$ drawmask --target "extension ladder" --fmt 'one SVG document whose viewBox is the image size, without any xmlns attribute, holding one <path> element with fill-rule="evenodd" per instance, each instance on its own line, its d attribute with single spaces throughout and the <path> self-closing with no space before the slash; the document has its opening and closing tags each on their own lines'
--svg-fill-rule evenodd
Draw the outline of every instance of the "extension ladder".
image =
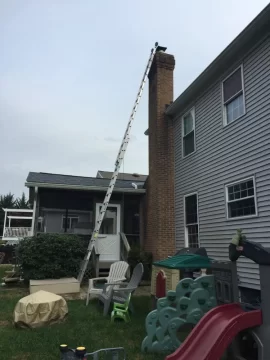
<svg viewBox="0 0 270 360">
<path fill-rule="evenodd" d="M 157 41 L 154 48 L 152 49 L 139 89 L 128 123 L 117 157 L 115 164 L 115 168 L 111 179 L 101 208 L 100 213 L 93 232 L 90 240 L 84 260 L 82 262 L 79 274 L 77 279 L 81 283 L 83 279 L 86 270 L 93 250 L 95 246 L 95 242 L 97 237 L 98 237 L 100 228 L 112 194 L 119 172 L 130 138 L 130 134 L 132 125 L 136 114 L 139 103 L 141 99 L 143 90 L 156 52 L 158 47 Z"/>
</svg>

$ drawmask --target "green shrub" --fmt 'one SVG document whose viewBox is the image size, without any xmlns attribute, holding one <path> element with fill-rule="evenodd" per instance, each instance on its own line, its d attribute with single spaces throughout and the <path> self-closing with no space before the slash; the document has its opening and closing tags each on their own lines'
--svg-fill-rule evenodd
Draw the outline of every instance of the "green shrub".
<svg viewBox="0 0 270 360">
<path fill-rule="evenodd" d="M 16 245 L 8 245 L 4 243 L 2 244 L 0 244 L 0 253 L 4 253 L 5 255 L 5 256 L 2 262 L 3 264 L 14 263 L 15 263 L 15 253 Z"/>
<path fill-rule="evenodd" d="M 128 255 L 128 262 L 130 265 L 135 267 L 137 263 L 141 262 L 144 264 L 151 264 L 152 262 L 152 254 L 153 253 L 144 251 L 140 246 L 135 246 L 131 248 Z"/>
<path fill-rule="evenodd" d="M 144 267 L 144 271 L 143 280 L 150 280 L 151 276 L 151 271 L 153 259 L 152 253 L 144 251 L 142 247 L 137 246 L 135 246 L 130 249 L 128 256 L 128 260 L 127 260 L 129 264 L 131 269 L 132 274 L 133 270 L 137 264 L 141 262 L 142 263 Z"/>
<path fill-rule="evenodd" d="M 36 236 L 22 240 L 18 245 L 17 252 L 23 277 L 25 281 L 33 280 L 52 279 L 58 279 L 62 277 L 76 277 L 78 274 L 80 263 L 85 255 L 87 244 L 79 237 L 74 235 L 50 234 L 40 234 Z"/>
</svg>

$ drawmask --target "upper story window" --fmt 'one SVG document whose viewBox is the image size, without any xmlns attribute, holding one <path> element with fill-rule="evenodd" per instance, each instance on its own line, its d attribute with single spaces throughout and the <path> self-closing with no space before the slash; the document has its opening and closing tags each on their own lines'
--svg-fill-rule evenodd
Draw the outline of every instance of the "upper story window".
<svg viewBox="0 0 270 360">
<path fill-rule="evenodd" d="M 193 108 L 185 114 L 182 118 L 182 129 L 183 147 L 182 145 L 183 151 L 183 157 L 187 156 L 195 151 L 195 113 L 194 108 Z"/>
<path fill-rule="evenodd" d="M 256 198 L 255 187 L 255 181 L 254 177 L 250 177 L 252 178 L 244 179 L 238 182 L 226 185 L 226 191 L 227 213 L 228 219 L 235 218 L 251 216 L 256 216 L 257 214 Z"/>
<path fill-rule="evenodd" d="M 244 96 L 243 73 L 243 67 L 241 66 L 235 70 L 231 75 L 224 80 L 222 84 L 223 98 L 223 104 L 224 112 L 223 110 L 224 118 L 224 124 L 226 125 L 232 122 L 242 116 L 245 112 Z"/>
</svg>

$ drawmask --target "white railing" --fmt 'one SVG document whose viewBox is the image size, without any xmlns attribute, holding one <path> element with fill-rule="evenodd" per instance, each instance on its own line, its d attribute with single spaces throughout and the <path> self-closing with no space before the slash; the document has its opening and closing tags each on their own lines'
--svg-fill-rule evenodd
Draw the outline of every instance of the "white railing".
<svg viewBox="0 0 270 360">
<path fill-rule="evenodd" d="M 120 252 L 121 260 L 127 261 L 129 250 L 130 252 L 130 246 L 125 234 L 121 232 L 120 233 L 120 240 L 121 238 L 120 247 Z"/>
<path fill-rule="evenodd" d="M 6 227 L 3 235 L 3 239 L 6 238 L 13 238 L 28 237 L 32 235 L 32 228 L 30 227 Z"/>
</svg>

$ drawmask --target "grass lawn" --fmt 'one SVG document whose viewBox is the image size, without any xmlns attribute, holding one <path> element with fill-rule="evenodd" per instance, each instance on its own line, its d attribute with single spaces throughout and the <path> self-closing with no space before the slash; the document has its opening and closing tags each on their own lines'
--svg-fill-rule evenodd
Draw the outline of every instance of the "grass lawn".
<svg viewBox="0 0 270 360">
<path fill-rule="evenodd" d="M 103 317 L 101 308 L 96 301 L 91 302 L 87 308 L 85 302 L 81 300 L 68 301 L 69 314 L 65 322 L 47 327 L 33 330 L 21 329 L 15 329 L 12 324 L 14 307 L 19 299 L 25 295 L 24 290 L 6 290 L 6 288 L 0 288 L 0 350 L 1 358 L 17 360 L 48 360 L 59 359 L 59 345 L 64 342 L 71 347 L 75 347 L 81 345 L 86 346 L 88 351 L 92 351 L 107 347 L 115 347 L 122 346 L 126 349 L 128 359 L 150 359 L 164 359 L 164 356 L 153 354 L 150 355 L 142 354 L 140 349 L 142 341 L 146 334 L 145 327 L 145 318 L 149 310 L 149 306 L 150 298 L 146 296 L 138 297 L 134 297 L 134 302 L 136 313 L 130 317 L 133 319 L 127 324 L 120 322 L 111 323 L 109 316 Z"/>
</svg>

